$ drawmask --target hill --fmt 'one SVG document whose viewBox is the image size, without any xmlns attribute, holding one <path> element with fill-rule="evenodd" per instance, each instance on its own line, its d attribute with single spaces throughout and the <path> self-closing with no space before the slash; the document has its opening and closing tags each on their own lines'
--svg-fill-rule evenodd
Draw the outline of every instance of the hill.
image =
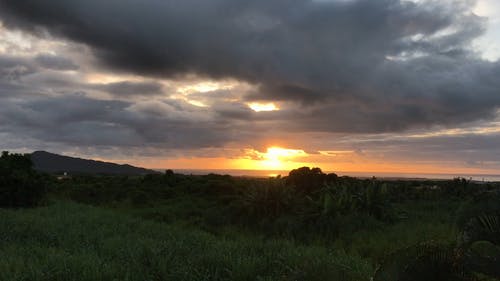
<svg viewBox="0 0 500 281">
<path fill-rule="evenodd" d="M 66 172 L 72 174 L 103 174 L 126 175 L 140 175 L 156 173 L 156 171 L 132 166 L 127 164 L 122 165 L 108 162 L 99 161 L 70 157 L 51 153 L 43 151 L 36 151 L 31 154 L 31 158 L 35 169 L 39 171 L 51 173 L 59 173 Z"/>
</svg>

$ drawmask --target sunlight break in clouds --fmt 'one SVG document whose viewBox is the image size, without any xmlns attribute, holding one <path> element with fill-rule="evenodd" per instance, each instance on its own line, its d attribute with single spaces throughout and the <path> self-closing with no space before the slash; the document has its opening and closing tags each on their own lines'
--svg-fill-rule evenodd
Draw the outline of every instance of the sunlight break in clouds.
<svg viewBox="0 0 500 281">
<path fill-rule="evenodd" d="M 253 103 L 249 103 L 248 105 L 252 110 L 256 112 L 267 111 L 276 111 L 280 109 L 273 103 L 265 103 L 251 102 Z"/>
</svg>

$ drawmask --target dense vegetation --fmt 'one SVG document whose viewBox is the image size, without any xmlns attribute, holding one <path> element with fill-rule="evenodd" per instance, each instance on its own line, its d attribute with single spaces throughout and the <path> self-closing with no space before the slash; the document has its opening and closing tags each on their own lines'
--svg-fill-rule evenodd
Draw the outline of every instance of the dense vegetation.
<svg viewBox="0 0 500 281">
<path fill-rule="evenodd" d="M 27 207 L 37 205 L 43 197 L 45 192 L 45 183 L 40 175 L 37 174 L 32 168 L 33 165 L 29 158 L 25 156 L 17 154 L 10 154 L 4 151 L 0 157 L 0 207 Z"/>
<path fill-rule="evenodd" d="M 393 181 L 341 177 L 305 167 L 291 171 L 289 176 L 264 179 L 209 174 L 204 176 L 180 175 L 168 170 L 164 173 L 141 176 L 75 176 L 71 177 L 41 176 L 32 171 L 28 156 L 3 153 L 1 163 L 0 201 L 6 209 L 0 210 L 0 252 L 5 253 L 0 261 L 0 280 L 371 280 L 500 280 L 500 183 L 476 183 L 461 179 L 445 181 Z M 32 207 L 38 204 L 37 208 L 15 209 L 11 207 Z"/>
</svg>

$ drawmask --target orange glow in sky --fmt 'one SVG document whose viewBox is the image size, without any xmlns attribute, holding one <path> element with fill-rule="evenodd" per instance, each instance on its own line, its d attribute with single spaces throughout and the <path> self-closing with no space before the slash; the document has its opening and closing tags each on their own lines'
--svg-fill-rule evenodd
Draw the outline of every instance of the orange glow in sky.
<svg viewBox="0 0 500 281">
<path fill-rule="evenodd" d="M 446 168 L 430 163 L 410 161 L 386 161 L 379 159 L 375 159 L 361 155 L 358 155 L 352 151 L 322 151 L 316 154 L 309 154 L 300 149 L 292 149 L 273 146 L 267 148 L 265 152 L 261 152 L 253 149 L 246 149 L 244 153 L 239 157 L 214 157 L 206 158 L 202 157 L 166 159 L 160 160 L 156 158 L 136 160 L 131 162 L 129 158 L 121 160 L 115 159 L 106 159 L 109 161 L 120 163 L 127 163 L 148 168 L 159 169 L 212 169 L 216 170 L 221 169 L 264 170 L 289 171 L 303 166 L 316 167 L 320 167 L 323 171 L 334 172 L 363 172 L 368 173 L 372 172 L 413 173 L 488 173 L 495 174 L 496 171 L 470 167 L 465 168 L 449 163 Z"/>
<path fill-rule="evenodd" d="M 246 155 L 240 158 L 230 160 L 228 164 L 233 168 L 237 169 L 260 170 L 291 170 L 303 166 L 308 166 L 315 165 L 312 163 L 302 161 L 307 158 L 308 154 L 304 150 L 283 148 L 274 146 L 267 148 L 266 152 L 262 152 L 251 149 L 246 149 Z"/>
<path fill-rule="evenodd" d="M 142 160 L 138 160 L 130 162 L 130 159 L 121 160 L 113 159 L 107 160 L 119 163 L 130 163 L 138 166 L 156 169 L 163 169 L 167 168 L 178 169 L 232 169 L 255 170 L 290 170 L 304 166 L 319 166 L 314 163 L 307 160 L 309 155 L 304 150 L 284 148 L 274 146 L 268 148 L 264 153 L 253 149 L 246 149 L 244 153 L 240 157 L 230 158 L 219 157 L 203 158 L 182 158 L 158 160 L 159 159 Z"/>
</svg>

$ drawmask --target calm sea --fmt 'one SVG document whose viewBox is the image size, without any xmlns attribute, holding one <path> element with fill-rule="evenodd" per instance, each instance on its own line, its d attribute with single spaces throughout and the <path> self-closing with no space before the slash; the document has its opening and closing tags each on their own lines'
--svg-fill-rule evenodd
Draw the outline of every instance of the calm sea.
<svg viewBox="0 0 500 281">
<path fill-rule="evenodd" d="M 500 174 L 496 175 L 482 174 L 430 174 L 408 173 L 378 173 L 370 172 L 372 173 L 358 172 L 334 172 L 340 176 L 348 176 L 362 178 L 369 178 L 374 177 L 379 178 L 402 179 L 452 179 L 458 177 L 460 177 L 477 181 L 496 181 L 500 182 Z M 226 174 L 234 176 L 264 177 L 274 177 L 278 175 L 284 176 L 288 175 L 289 171 L 277 170 L 252 170 L 230 169 L 225 170 L 221 169 L 217 170 L 204 170 L 200 169 L 196 170 L 182 169 L 172 169 L 177 173 L 183 174 L 204 175 L 211 173 L 218 174 Z M 163 171 L 165 170 L 158 169 L 158 171 Z"/>
</svg>

